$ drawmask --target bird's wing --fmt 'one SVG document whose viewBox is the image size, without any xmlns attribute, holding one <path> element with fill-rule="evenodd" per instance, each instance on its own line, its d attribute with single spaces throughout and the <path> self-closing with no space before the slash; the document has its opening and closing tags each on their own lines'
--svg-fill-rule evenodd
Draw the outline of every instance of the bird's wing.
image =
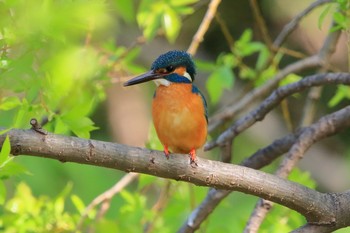
<svg viewBox="0 0 350 233">
<path fill-rule="evenodd" d="M 208 124 L 208 111 L 207 104 L 206 100 L 204 96 L 200 91 L 195 85 L 192 85 L 192 92 L 197 94 L 200 95 L 202 100 L 205 111 L 205 117 Z"/>
</svg>

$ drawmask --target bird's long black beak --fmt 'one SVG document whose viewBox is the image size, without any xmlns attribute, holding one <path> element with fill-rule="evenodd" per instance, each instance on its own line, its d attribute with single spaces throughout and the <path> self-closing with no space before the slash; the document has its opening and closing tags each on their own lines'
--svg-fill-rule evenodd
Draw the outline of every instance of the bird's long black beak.
<svg viewBox="0 0 350 233">
<path fill-rule="evenodd" d="M 148 72 L 138 76 L 128 81 L 123 84 L 125 86 L 129 86 L 137 84 L 146 82 L 157 79 L 164 77 L 164 74 L 155 73 L 153 70 L 148 71 Z"/>
</svg>

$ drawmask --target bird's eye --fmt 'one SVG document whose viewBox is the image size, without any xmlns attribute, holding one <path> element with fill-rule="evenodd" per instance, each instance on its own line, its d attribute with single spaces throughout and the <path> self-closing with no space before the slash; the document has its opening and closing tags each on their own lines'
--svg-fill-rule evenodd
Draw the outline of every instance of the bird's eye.
<svg viewBox="0 0 350 233">
<path fill-rule="evenodd" d="M 164 68 L 160 68 L 155 71 L 157 73 L 164 74 L 168 74 L 174 71 L 175 69 L 175 67 L 171 65 L 169 66 L 168 66 Z"/>
<path fill-rule="evenodd" d="M 171 72 L 175 70 L 175 67 L 171 65 L 169 66 L 167 66 L 166 69 L 167 72 Z"/>
</svg>

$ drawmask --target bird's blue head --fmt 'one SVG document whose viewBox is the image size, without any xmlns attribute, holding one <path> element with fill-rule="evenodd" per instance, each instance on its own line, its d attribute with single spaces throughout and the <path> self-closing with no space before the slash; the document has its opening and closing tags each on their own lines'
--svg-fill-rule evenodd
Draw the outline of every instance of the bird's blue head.
<svg viewBox="0 0 350 233">
<path fill-rule="evenodd" d="M 190 83 L 194 81 L 195 73 L 196 75 L 195 65 L 191 57 L 191 55 L 184 51 L 173 50 L 163 54 L 158 57 L 153 63 L 150 71 L 146 73 L 136 77 L 124 83 L 124 86 L 128 86 L 137 84 L 153 80 L 159 85 L 169 85 L 171 82 Z"/>
</svg>

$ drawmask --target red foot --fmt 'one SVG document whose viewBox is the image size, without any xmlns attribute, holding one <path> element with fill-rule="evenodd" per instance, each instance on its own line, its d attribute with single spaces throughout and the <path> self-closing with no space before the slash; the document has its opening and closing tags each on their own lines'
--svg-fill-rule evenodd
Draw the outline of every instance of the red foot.
<svg viewBox="0 0 350 233">
<path fill-rule="evenodd" d="M 167 159 L 169 159 L 169 155 L 170 153 L 168 149 L 168 146 L 164 145 L 164 153 Z"/>
<path fill-rule="evenodd" d="M 195 162 L 196 158 L 196 153 L 195 149 L 193 149 L 189 152 L 190 158 L 190 164 L 192 165 L 193 164 L 197 165 L 196 160 Z"/>
</svg>

